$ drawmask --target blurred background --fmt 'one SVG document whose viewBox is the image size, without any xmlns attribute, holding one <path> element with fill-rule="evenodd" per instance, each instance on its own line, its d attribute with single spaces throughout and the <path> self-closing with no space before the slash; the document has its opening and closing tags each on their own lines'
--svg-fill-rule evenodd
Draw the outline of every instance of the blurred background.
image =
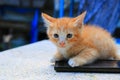
<svg viewBox="0 0 120 80">
<path fill-rule="evenodd" d="M 0 51 L 2 51 L 20 46 L 33 43 L 39 41 L 46 39 L 48 39 L 46 33 L 46 29 L 43 23 L 43 21 L 41 17 L 41 13 L 43 12 L 48 14 L 51 16 L 58 18 L 64 17 L 65 16 L 70 17 L 74 17 L 81 14 L 82 12 L 87 11 L 87 13 L 84 22 L 86 24 L 92 24 L 100 26 L 107 30 L 107 31 L 111 33 L 111 34 L 116 40 L 116 42 L 120 43 L 120 4 L 120 0 L 0 0 Z"/>
</svg>

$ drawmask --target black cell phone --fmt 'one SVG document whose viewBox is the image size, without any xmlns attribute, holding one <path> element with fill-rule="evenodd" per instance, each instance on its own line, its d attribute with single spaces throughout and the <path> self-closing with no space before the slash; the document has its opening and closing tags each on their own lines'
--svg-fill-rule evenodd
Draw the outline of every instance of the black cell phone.
<svg viewBox="0 0 120 80">
<path fill-rule="evenodd" d="M 54 68 L 56 71 L 57 72 L 88 72 L 103 73 L 120 73 L 120 60 L 98 60 L 91 64 L 88 64 L 83 66 L 75 67 L 71 67 L 68 65 L 68 61 L 66 60 L 62 60 L 64 61 L 56 61 L 55 64 Z"/>
</svg>

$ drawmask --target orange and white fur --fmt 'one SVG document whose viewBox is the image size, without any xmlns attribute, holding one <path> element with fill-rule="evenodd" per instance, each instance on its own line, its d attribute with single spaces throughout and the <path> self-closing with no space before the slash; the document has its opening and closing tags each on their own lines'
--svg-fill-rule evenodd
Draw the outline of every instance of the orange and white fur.
<svg viewBox="0 0 120 80">
<path fill-rule="evenodd" d="M 119 59 L 119 58 L 116 53 L 116 46 L 114 42 L 114 41 L 109 33 L 103 29 L 99 27 L 90 25 L 84 25 L 83 22 L 86 12 L 83 13 L 77 17 L 73 18 L 63 17 L 65 18 L 54 18 L 44 13 L 42 13 L 42 17 L 44 21 L 47 28 L 47 33 L 49 38 L 57 47 L 57 51 L 52 60 L 52 62 L 59 61 L 59 60 L 68 59 L 68 64 L 72 67 L 80 66 L 91 63 L 98 59 L 107 59 L 111 58 L 115 59 Z"/>
</svg>

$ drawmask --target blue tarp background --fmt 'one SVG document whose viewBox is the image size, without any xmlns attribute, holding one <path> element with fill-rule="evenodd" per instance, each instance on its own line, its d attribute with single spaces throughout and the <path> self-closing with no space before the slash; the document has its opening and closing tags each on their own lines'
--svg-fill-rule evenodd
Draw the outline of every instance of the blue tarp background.
<svg viewBox="0 0 120 80">
<path fill-rule="evenodd" d="M 87 10 L 87 14 L 84 21 L 85 24 L 92 24 L 100 26 L 107 30 L 112 34 L 116 28 L 117 26 L 117 24 L 120 18 L 120 0 L 80 0 L 78 14 L 80 14 L 86 10 Z"/>
</svg>

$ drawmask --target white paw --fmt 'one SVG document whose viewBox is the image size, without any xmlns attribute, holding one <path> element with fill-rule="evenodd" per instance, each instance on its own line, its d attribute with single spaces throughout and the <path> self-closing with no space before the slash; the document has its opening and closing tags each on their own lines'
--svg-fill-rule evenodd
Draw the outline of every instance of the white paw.
<svg viewBox="0 0 120 80">
<path fill-rule="evenodd" d="M 72 67 L 74 67 L 79 66 L 79 62 L 78 64 L 74 59 L 69 59 L 68 64 Z"/>
<path fill-rule="evenodd" d="M 55 63 L 55 61 L 59 61 L 60 60 L 54 57 L 50 60 L 51 63 Z"/>
<path fill-rule="evenodd" d="M 49 61 L 52 63 L 53 63 L 57 60 L 54 58 L 53 58 Z"/>
</svg>

